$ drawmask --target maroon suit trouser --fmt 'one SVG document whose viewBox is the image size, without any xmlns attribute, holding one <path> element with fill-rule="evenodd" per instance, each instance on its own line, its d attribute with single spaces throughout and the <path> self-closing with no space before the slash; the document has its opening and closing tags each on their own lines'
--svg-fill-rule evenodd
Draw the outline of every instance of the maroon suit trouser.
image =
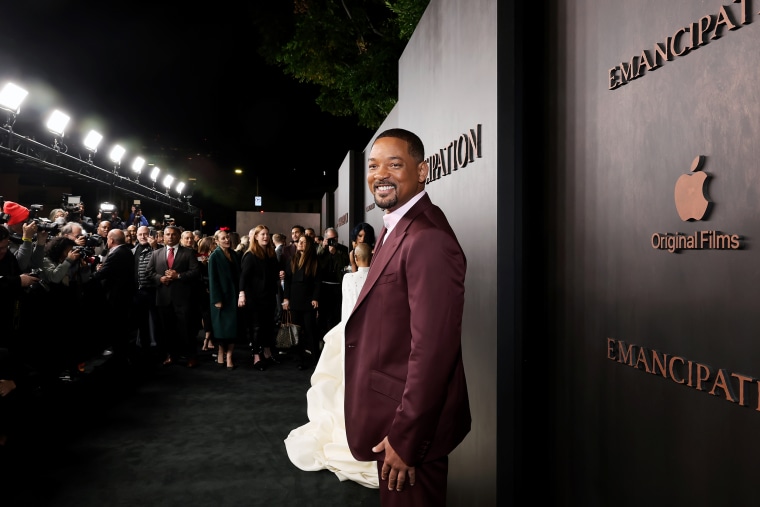
<svg viewBox="0 0 760 507">
<path fill-rule="evenodd" d="M 377 460 L 381 503 L 381 507 L 444 507 L 446 503 L 448 464 L 448 456 L 436 460 L 427 462 L 415 467 L 415 484 L 411 487 L 407 482 L 402 491 L 388 490 L 388 480 L 382 480 L 382 472 L 383 460 Z"/>
</svg>

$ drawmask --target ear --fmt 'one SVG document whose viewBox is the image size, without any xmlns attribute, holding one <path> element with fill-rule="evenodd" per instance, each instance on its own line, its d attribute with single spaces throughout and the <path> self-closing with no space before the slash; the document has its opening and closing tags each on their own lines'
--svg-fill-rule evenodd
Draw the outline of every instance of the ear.
<svg viewBox="0 0 760 507">
<path fill-rule="evenodd" d="M 418 183 L 424 184 L 426 180 L 429 171 L 429 167 L 427 161 L 423 161 L 418 164 Z"/>
</svg>

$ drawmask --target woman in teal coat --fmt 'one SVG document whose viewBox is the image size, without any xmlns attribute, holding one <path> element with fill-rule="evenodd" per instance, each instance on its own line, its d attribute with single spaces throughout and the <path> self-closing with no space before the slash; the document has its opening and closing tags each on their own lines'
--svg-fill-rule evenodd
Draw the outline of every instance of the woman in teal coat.
<svg viewBox="0 0 760 507">
<path fill-rule="evenodd" d="M 218 346 L 217 363 L 222 365 L 226 364 L 228 370 L 234 369 L 233 356 L 233 351 L 239 336 L 238 301 L 240 270 L 240 260 L 231 247 L 231 241 L 229 231 L 225 228 L 221 228 L 214 236 L 218 247 L 211 254 L 208 261 L 210 308 L 214 340 Z"/>
</svg>

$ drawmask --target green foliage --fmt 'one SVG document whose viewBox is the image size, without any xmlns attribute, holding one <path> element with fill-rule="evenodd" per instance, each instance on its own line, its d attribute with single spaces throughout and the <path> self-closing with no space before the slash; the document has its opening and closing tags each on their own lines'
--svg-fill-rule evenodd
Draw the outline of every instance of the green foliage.
<svg viewBox="0 0 760 507">
<path fill-rule="evenodd" d="M 398 60 L 430 0 L 294 0 L 292 13 L 279 12 L 280 17 L 267 16 L 267 21 L 261 21 L 258 28 L 261 39 L 260 52 L 267 62 L 281 67 L 284 73 L 302 82 L 317 85 L 319 92 L 316 102 L 322 110 L 336 116 L 356 116 L 360 125 L 372 129 L 377 128 L 397 102 L 398 72 Z"/>
</svg>

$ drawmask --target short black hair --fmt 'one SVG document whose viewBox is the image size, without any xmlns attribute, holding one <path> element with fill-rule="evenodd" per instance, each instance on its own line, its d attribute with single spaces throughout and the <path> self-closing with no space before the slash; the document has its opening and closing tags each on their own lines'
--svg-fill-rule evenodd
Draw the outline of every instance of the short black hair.
<svg viewBox="0 0 760 507">
<path fill-rule="evenodd" d="M 417 163 L 424 161 L 424 145 L 421 139 L 417 135 L 410 131 L 399 128 L 394 128 L 392 129 L 388 129 L 377 136 L 376 140 L 382 138 L 388 137 L 397 138 L 407 142 L 408 146 L 408 152 Z"/>
</svg>

